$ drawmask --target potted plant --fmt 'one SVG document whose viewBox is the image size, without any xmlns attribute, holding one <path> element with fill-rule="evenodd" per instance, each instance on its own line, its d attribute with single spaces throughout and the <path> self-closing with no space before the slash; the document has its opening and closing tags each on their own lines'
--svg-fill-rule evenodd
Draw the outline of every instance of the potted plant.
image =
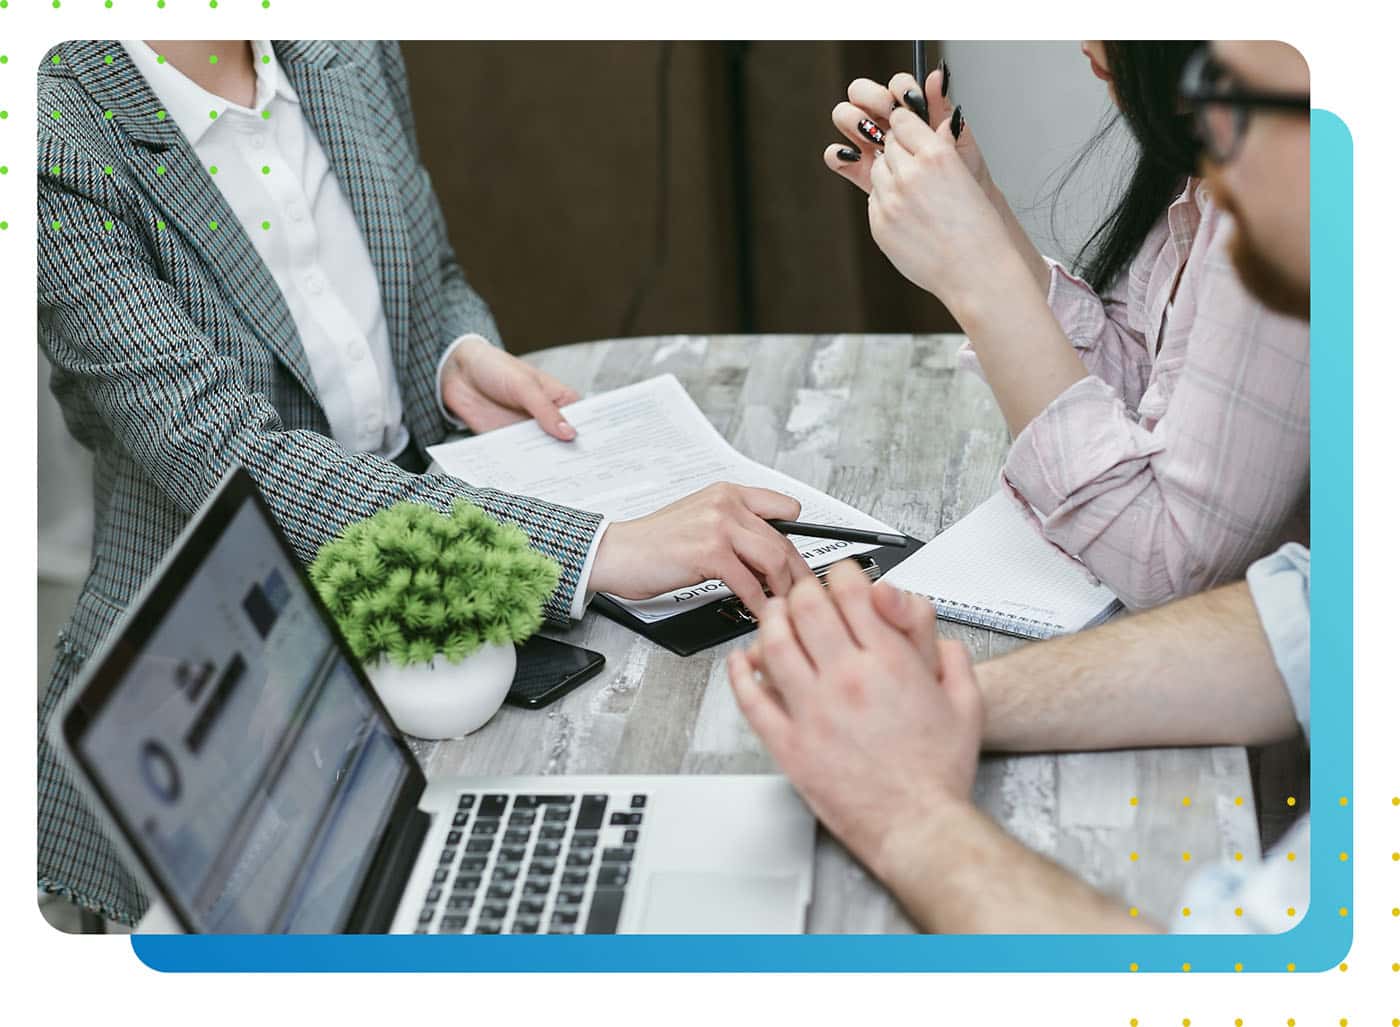
<svg viewBox="0 0 1400 1027">
<path fill-rule="evenodd" d="M 449 515 L 418 503 L 400 502 L 351 525 L 320 549 L 308 575 L 400 730 L 432 740 L 457 737 L 482 727 L 502 704 L 515 673 L 515 644 L 530 637 L 541 625 L 543 604 L 557 585 L 559 569 L 553 561 L 531 550 L 521 529 L 499 523 L 473 504 L 458 499 Z"/>
</svg>

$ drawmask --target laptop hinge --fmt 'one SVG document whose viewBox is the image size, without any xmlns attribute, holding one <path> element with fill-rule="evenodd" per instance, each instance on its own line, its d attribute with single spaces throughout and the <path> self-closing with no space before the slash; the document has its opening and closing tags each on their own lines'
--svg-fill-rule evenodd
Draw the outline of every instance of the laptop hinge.
<svg viewBox="0 0 1400 1027">
<path fill-rule="evenodd" d="M 389 930 L 432 819 L 427 812 L 414 807 L 402 821 L 402 829 L 385 838 L 367 872 L 365 885 L 357 899 L 346 926 L 347 933 L 385 933 Z"/>
</svg>

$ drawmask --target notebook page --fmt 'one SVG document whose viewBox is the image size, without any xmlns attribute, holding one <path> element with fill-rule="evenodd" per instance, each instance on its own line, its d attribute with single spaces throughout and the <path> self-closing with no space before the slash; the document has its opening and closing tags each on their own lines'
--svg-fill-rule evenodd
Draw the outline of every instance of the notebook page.
<svg viewBox="0 0 1400 1027">
<path fill-rule="evenodd" d="M 1085 572 L 1034 530 L 1024 514 L 1000 487 L 995 494 L 890 571 L 883 579 L 899 588 L 926 596 L 940 606 L 960 605 L 1043 623 L 1047 634 L 1071 633 L 1100 619 L 1118 604 L 1115 596 L 1107 587 L 1093 585 Z M 949 619 L 963 619 L 949 610 Z"/>
</svg>

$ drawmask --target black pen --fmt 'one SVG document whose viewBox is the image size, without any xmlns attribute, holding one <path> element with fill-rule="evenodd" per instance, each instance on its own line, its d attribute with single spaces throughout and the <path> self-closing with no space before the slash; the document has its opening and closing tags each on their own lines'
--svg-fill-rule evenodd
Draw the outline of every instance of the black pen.
<svg viewBox="0 0 1400 1027">
<path fill-rule="evenodd" d="M 924 90 L 928 73 L 924 41 L 913 41 L 913 73 L 916 79 L 917 87 L 921 94 Z"/>
<path fill-rule="evenodd" d="M 866 531 L 835 526 L 773 519 L 766 522 L 780 533 L 864 544 L 899 547 L 903 548 L 908 546 L 910 540 L 905 536 L 891 533 Z"/>
</svg>

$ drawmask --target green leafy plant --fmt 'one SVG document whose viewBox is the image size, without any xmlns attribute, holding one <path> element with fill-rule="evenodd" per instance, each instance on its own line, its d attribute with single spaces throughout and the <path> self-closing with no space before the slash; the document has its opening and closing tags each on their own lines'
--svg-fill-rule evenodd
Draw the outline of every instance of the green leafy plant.
<svg viewBox="0 0 1400 1027">
<path fill-rule="evenodd" d="M 456 664 L 485 644 L 522 643 L 541 626 L 543 604 L 558 584 L 559 568 L 552 560 L 529 549 L 526 535 L 517 527 L 500 524 L 471 503 L 458 499 L 448 515 L 418 503 L 400 502 L 351 525 L 320 549 L 309 570 L 311 582 L 338 623 L 356 657 L 367 667 L 384 658 L 401 665 L 430 662 L 438 652 Z"/>
</svg>

